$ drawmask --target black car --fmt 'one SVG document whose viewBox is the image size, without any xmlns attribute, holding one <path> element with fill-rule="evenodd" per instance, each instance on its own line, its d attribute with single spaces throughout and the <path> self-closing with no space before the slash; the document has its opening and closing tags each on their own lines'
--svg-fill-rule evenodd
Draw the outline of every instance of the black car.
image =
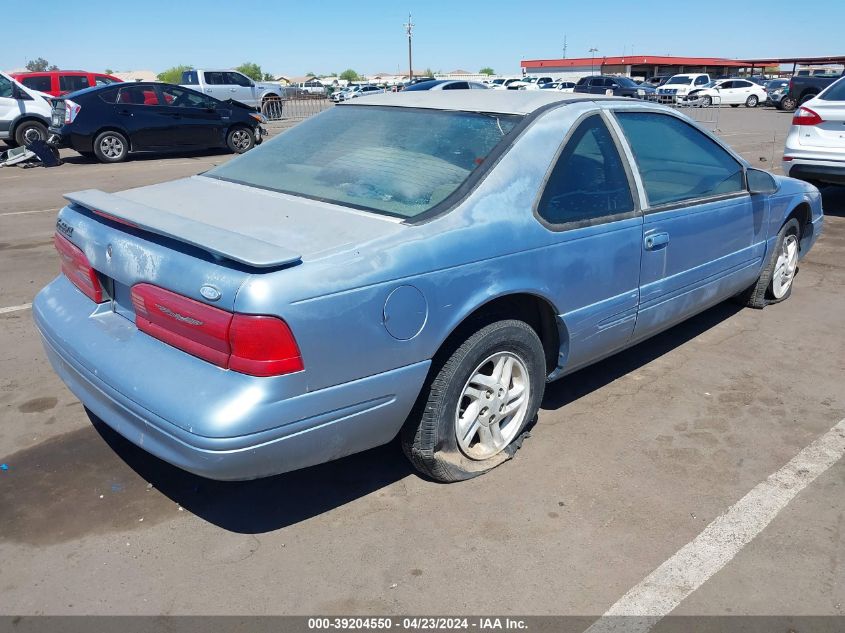
<svg viewBox="0 0 845 633">
<path fill-rule="evenodd" d="M 606 94 L 609 89 L 614 96 L 621 96 L 632 97 L 643 96 L 656 92 L 651 87 L 638 84 L 628 77 L 620 76 L 591 75 L 581 78 L 575 86 L 574 93 Z"/>
<path fill-rule="evenodd" d="M 237 101 L 220 101 L 196 91 L 169 84 L 148 82 L 126 83 L 91 87 L 53 100 L 53 108 L 48 143 L 58 147 L 68 147 L 87 157 L 95 157 L 102 162 L 113 163 L 125 160 L 129 153 L 180 151 L 228 147 L 232 152 L 243 153 L 258 144 L 266 132 L 260 125 L 266 120 L 258 111 Z"/>
</svg>

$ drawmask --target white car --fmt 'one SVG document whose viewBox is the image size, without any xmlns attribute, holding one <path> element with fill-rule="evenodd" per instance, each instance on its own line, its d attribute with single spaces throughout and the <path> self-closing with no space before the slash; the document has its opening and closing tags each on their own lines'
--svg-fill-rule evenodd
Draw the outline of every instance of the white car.
<svg viewBox="0 0 845 633">
<path fill-rule="evenodd" d="M 678 74 L 671 77 L 661 86 L 657 89 L 657 95 L 660 101 L 681 101 L 693 90 L 697 88 L 702 88 L 711 82 L 710 75 L 701 73 L 689 73 L 685 74 Z"/>
<path fill-rule="evenodd" d="M 741 105 L 752 108 L 766 101 L 768 95 L 764 87 L 756 83 L 742 79 L 722 79 L 706 84 L 703 88 L 691 90 L 686 96 L 686 100 L 701 100 L 702 105 L 708 106 L 713 105 L 730 105 L 735 108 Z"/>
<path fill-rule="evenodd" d="M 52 112 L 52 107 L 48 96 L 43 93 L 28 88 L 4 73 L 0 73 L 0 140 L 4 140 L 7 145 L 17 146 L 26 144 L 36 140 L 46 140 Z"/>
<path fill-rule="evenodd" d="M 496 90 L 512 89 L 516 89 L 526 84 L 522 78 L 507 78 L 496 84 L 492 88 Z"/>
<path fill-rule="evenodd" d="M 832 184 L 845 185 L 845 77 L 830 85 L 817 96 L 806 102 L 795 111 L 792 124 L 786 138 L 782 166 L 786 175 L 816 184 Z"/>
<path fill-rule="evenodd" d="M 535 77 L 526 77 L 521 81 L 521 85 L 519 89 L 528 90 L 537 90 L 553 83 L 553 78 L 547 76 L 539 77 Z"/>
<path fill-rule="evenodd" d="M 574 92 L 575 82 L 570 81 L 558 80 L 553 83 L 550 87 L 550 89 L 558 90 L 558 91 L 566 93 L 570 93 Z"/>
</svg>

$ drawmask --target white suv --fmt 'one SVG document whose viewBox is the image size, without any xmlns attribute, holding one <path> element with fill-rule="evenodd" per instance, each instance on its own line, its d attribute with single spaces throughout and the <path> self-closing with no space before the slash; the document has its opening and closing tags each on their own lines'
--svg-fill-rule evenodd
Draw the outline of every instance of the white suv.
<svg viewBox="0 0 845 633">
<path fill-rule="evenodd" d="M 791 127 L 786 138 L 782 165 L 784 173 L 792 177 L 818 184 L 823 183 L 845 185 L 845 77 L 833 83 L 815 97 L 805 102 L 795 111 Z"/>
<path fill-rule="evenodd" d="M 702 87 L 711 82 L 709 74 L 690 73 L 685 74 L 678 74 L 671 77 L 663 85 L 658 88 L 657 93 L 658 97 L 661 101 L 665 100 L 670 101 L 680 101 L 684 99 L 690 91 Z"/>
<path fill-rule="evenodd" d="M 46 95 L 26 87 L 4 73 L 0 73 L 0 140 L 4 140 L 6 144 L 14 146 L 24 145 L 36 140 L 46 140 L 52 112 L 52 107 Z"/>
</svg>

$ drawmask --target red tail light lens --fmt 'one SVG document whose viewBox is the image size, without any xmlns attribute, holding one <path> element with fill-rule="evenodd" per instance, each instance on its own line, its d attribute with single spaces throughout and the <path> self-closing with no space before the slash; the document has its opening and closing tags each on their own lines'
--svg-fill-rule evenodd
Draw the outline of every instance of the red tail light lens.
<svg viewBox="0 0 845 633">
<path fill-rule="evenodd" d="M 96 272 L 91 266 L 83 251 L 57 232 L 54 236 L 54 245 L 60 257 L 62 273 L 79 289 L 95 303 L 102 303 L 104 299 L 104 293 Z"/>
<path fill-rule="evenodd" d="M 793 125 L 802 125 L 811 126 L 820 124 L 824 122 L 822 118 L 814 111 L 806 107 L 800 107 L 795 113 L 792 122 Z"/>
<path fill-rule="evenodd" d="M 73 101 L 65 99 L 65 123 L 68 124 L 72 123 L 81 110 L 81 106 Z"/>
<path fill-rule="evenodd" d="M 136 284 L 130 292 L 136 315 L 136 324 L 140 330 L 172 346 L 224 368 L 254 376 L 276 376 L 303 370 L 304 368 L 298 346 L 287 324 L 276 317 L 254 315 L 234 314 L 150 284 Z"/>
<path fill-rule="evenodd" d="M 275 317 L 234 314 L 229 334 L 232 354 L 229 363 L 229 369 L 256 376 L 270 376 L 302 371 L 304 367 L 298 346 L 288 325 L 283 321 Z"/>
<path fill-rule="evenodd" d="M 233 315 L 226 311 L 218 309 L 150 284 L 139 284 L 132 287 L 131 298 L 136 314 L 136 324 L 140 330 L 162 341 L 198 357 L 223 367 L 227 366 L 230 353 L 228 341 L 228 331 Z"/>
</svg>

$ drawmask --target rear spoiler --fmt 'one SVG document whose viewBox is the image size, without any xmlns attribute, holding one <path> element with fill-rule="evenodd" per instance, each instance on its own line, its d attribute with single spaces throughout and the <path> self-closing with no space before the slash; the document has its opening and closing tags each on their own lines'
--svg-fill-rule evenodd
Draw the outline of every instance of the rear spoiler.
<svg viewBox="0 0 845 633">
<path fill-rule="evenodd" d="M 267 242 L 139 203 L 120 196 L 93 189 L 66 194 L 65 198 L 72 203 L 79 205 L 107 219 L 185 243 L 221 257 L 257 268 L 277 267 L 301 262 L 301 254 Z"/>
</svg>

